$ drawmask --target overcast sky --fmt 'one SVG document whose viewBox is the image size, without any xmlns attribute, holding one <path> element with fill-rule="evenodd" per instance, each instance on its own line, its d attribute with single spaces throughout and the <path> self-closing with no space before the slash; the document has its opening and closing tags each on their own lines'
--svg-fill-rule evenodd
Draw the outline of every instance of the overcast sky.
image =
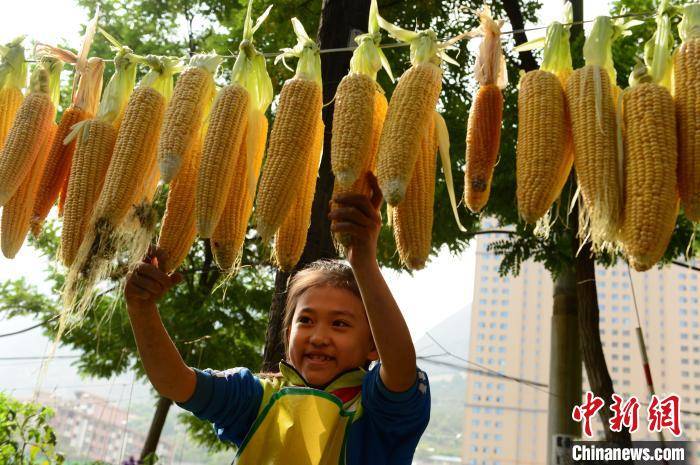
<svg viewBox="0 0 700 465">
<path fill-rule="evenodd" d="M 473 296 L 474 268 L 475 259 L 473 246 L 460 256 L 454 256 L 443 250 L 425 269 L 412 275 L 386 270 L 385 276 L 404 314 L 411 332 L 415 339 L 447 317 L 470 304 Z M 3 26 L 0 30 L 0 43 L 4 43 L 21 34 L 26 34 L 31 39 L 52 44 L 64 41 L 78 49 L 80 41 L 79 25 L 87 21 L 87 12 L 74 4 L 73 0 L 22 0 L 3 4 Z M 7 260 L 0 255 L 0 282 L 22 276 L 45 292 L 50 292 L 50 283 L 45 281 L 46 260 L 28 246 L 24 246 L 15 260 Z M 7 356 L 41 355 L 46 347 L 46 340 L 35 334 L 29 334 L 20 337 L 0 338 L 0 354 Z M 559 0 L 544 0 L 537 24 L 545 24 L 560 17 Z M 585 1 L 585 19 L 608 13 L 608 1 Z M 21 318 L 11 320 L 0 320 L 0 334 L 25 327 L 32 323 L 31 319 Z M 37 370 L 26 368 L 27 374 L 13 380 L 5 379 L 0 387 L 10 388 L 24 386 L 32 380 Z M 67 363 L 62 363 L 54 368 L 65 372 Z M 529 39 L 543 35 L 543 31 L 531 34 Z M 466 334 L 469 328 L 464 328 Z"/>
</svg>

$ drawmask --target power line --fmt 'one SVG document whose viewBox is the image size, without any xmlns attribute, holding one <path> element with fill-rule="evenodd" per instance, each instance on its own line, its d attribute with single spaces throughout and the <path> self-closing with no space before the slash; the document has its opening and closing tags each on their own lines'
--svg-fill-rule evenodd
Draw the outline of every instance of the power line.
<svg viewBox="0 0 700 465">
<path fill-rule="evenodd" d="M 0 337 L 7 337 L 16 335 L 21 334 L 27 332 L 31 330 L 47 324 L 55 320 L 61 316 L 59 315 L 55 315 L 55 316 L 49 319 L 31 326 L 20 330 L 8 333 L 0 334 Z"/>
</svg>

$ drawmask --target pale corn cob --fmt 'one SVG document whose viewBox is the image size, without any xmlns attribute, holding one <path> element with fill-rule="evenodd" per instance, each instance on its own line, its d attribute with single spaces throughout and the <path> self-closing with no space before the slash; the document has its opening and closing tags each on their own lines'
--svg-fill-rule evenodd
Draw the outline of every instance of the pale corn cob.
<svg viewBox="0 0 700 465">
<path fill-rule="evenodd" d="M 602 67 L 594 65 L 588 65 L 573 72 L 567 84 L 566 96 L 571 119 L 574 149 L 574 163 L 585 210 L 584 216 L 590 224 L 581 224 L 582 231 L 589 231 L 594 247 L 613 242 L 617 239 L 621 211 L 620 200 L 620 182 L 618 168 L 616 115 L 609 75 Z M 597 115 L 595 90 L 596 82 L 600 84 L 599 116 Z"/>
<path fill-rule="evenodd" d="M 66 145 L 64 141 L 74 125 L 79 122 L 91 117 L 87 112 L 71 105 L 64 113 L 58 126 L 54 140 L 50 149 L 49 156 L 40 182 L 39 189 L 33 209 L 31 224 L 31 229 L 34 236 L 38 236 L 44 221 L 56 200 L 62 187 L 69 175 L 72 157 L 75 149 L 75 139 Z"/>
<path fill-rule="evenodd" d="M 679 202 L 676 177 L 677 159 L 676 128 L 673 101 L 669 91 L 657 84 L 644 83 L 627 90 L 623 93 L 624 111 L 625 171 L 625 199 L 621 230 L 622 243 L 631 265 L 638 271 L 646 271 L 658 262 L 666 250 L 675 226 Z"/>
<path fill-rule="evenodd" d="M 266 161 L 264 165 L 256 202 L 256 229 L 265 242 L 269 240 L 281 225 L 291 208 L 294 201 L 296 191 L 302 188 L 299 183 L 303 176 L 311 155 L 311 146 L 315 137 L 316 123 L 322 108 L 322 97 L 321 86 L 313 80 L 296 77 L 285 82 L 281 92 L 276 116 L 272 127 Z"/>
<path fill-rule="evenodd" d="M 245 173 L 248 168 L 248 156 L 253 156 L 251 169 L 255 176 L 236 175 L 232 181 L 230 189 L 227 195 L 226 206 L 211 239 L 212 252 L 219 267 L 225 271 L 236 271 L 242 257 L 242 248 L 253 207 L 255 188 L 248 183 L 255 183 L 261 167 L 266 144 L 268 123 L 267 119 L 263 113 L 256 111 L 254 117 L 259 119 L 256 128 L 249 124 L 247 134 L 243 141 L 235 170 L 236 173 Z M 257 139 L 255 148 L 249 148 L 249 141 L 256 139 L 250 132 L 257 131 Z"/>
<path fill-rule="evenodd" d="M 559 195 L 569 173 L 573 160 L 570 141 L 571 136 L 565 95 L 559 79 L 551 72 L 536 70 L 528 73 L 521 79 L 518 96 L 518 134 L 516 168 L 517 196 L 519 214 L 527 223 L 534 224 L 544 215 Z"/>
<path fill-rule="evenodd" d="M 693 38 L 683 43 L 675 54 L 674 61 L 675 94 L 674 98 L 677 122 L 679 159 L 678 164 L 678 180 L 681 200 L 685 215 L 690 221 L 700 222 L 700 113 L 700 49 L 700 38 Z"/>
<path fill-rule="evenodd" d="M 247 126 L 247 118 L 250 101 L 249 93 L 240 85 L 235 83 L 220 90 L 213 105 L 209 121 L 209 127 L 205 137 L 201 164 L 198 176 L 195 204 L 197 232 L 203 238 L 210 238 L 222 214 L 226 204 L 226 195 L 229 191 L 234 175 L 245 175 L 234 171 L 240 152 L 240 148 Z"/>
<path fill-rule="evenodd" d="M 68 183 L 61 238 L 61 260 L 67 267 L 71 266 L 76 256 L 82 241 L 86 234 L 92 212 L 101 192 L 112 155 L 117 136 L 117 132 L 113 125 L 101 120 L 93 119 L 86 122 L 81 133 L 78 137 L 76 150 L 71 163 L 71 175 L 68 179 Z"/>
<path fill-rule="evenodd" d="M 436 158 L 438 146 L 435 130 L 434 120 L 432 120 L 428 127 L 424 130 L 421 142 L 421 148 L 411 180 L 408 186 L 404 200 L 393 209 L 393 224 L 394 236 L 401 261 L 408 269 L 417 270 L 424 268 L 431 249 L 435 184 Z"/>
<path fill-rule="evenodd" d="M 140 200 L 152 173 L 150 168 L 155 162 L 158 135 L 158 131 L 153 129 L 161 126 L 166 99 L 156 89 L 141 86 L 134 90 L 129 100 L 117 137 L 113 153 L 102 190 L 95 209 L 94 218 L 97 222 L 105 223 L 110 228 L 118 226 L 126 216 L 135 201 Z"/>
<path fill-rule="evenodd" d="M 436 106 L 441 89 L 442 72 L 440 67 L 430 62 L 426 62 L 412 66 L 401 77 L 390 100 L 380 140 L 377 164 L 377 175 L 379 184 L 385 198 L 390 205 L 395 206 L 403 199 L 408 184 L 411 178 L 415 161 L 420 151 L 421 135 L 432 119 L 432 113 Z"/>
<path fill-rule="evenodd" d="M 161 266 L 166 273 L 170 273 L 178 268 L 187 256 L 196 237 L 195 216 L 195 191 L 198 173 L 201 160 L 202 145 L 201 136 L 197 135 L 187 149 L 192 152 L 184 155 L 183 160 L 185 164 L 182 168 L 179 175 L 171 182 L 158 240 L 158 247 L 164 250 L 168 254 L 167 258 Z"/>
<path fill-rule="evenodd" d="M 32 206 L 36 197 L 41 177 L 56 130 L 56 124 L 51 122 L 45 134 L 40 142 L 41 144 L 30 171 L 23 180 L 13 196 L 4 206 L 2 212 L 2 218 L 0 222 L 0 244 L 4 257 L 12 259 L 20 249 L 30 228 L 30 220 L 32 213 Z"/>
<path fill-rule="evenodd" d="M 206 115 L 204 114 L 216 92 L 214 80 L 211 73 L 205 69 L 198 67 L 190 67 L 180 75 L 175 86 L 172 98 L 169 103 L 165 115 L 158 150 L 158 160 L 161 177 L 166 183 L 174 180 L 184 162 L 185 155 L 190 153 L 189 148 L 197 135 L 203 119 Z"/>
<path fill-rule="evenodd" d="M 334 183 L 333 197 L 346 194 L 358 194 L 370 196 L 372 192 L 367 177 L 368 172 L 374 173 L 376 169 L 377 152 L 382 128 L 387 111 L 388 104 L 386 98 L 383 93 L 379 91 L 375 91 L 371 142 L 369 148 L 369 156 L 358 177 L 355 181 L 349 188 L 341 186 L 338 182 Z M 335 233 L 334 238 L 337 248 L 345 248 L 349 245 L 350 237 L 344 233 Z M 333 202 L 333 206 L 337 205 Z"/>
<path fill-rule="evenodd" d="M 480 86 L 469 113 L 467 133 L 467 150 L 465 170 L 465 187 L 464 200 L 467 207 L 473 212 L 479 212 L 486 204 L 490 195 L 491 184 L 494 168 L 498 159 L 503 107 L 503 95 L 501 89 L 495 84 Z"/>
<path fill-rule="evenodd" d="M 357 180 L 361 174 L 362 168 L 367 165 L 367 159 L 370 155 L 370 148 L 372 133 L 374 103 L 377 84 L 374 80 L 365 74 L 352 73 L 345 76 L 340 83 L 336 92 L 331 143 L 331 158 L 332 170 L 335 176 L 336 183 L 343 187 L 347 187 Z"/>
<path fill-rule="evenodd" d="M 313 200 L 316 188 L 316 182 L 318 175 L 318 167 L 323 147 L 324 125 L 319 114 L 311 147 L 311 153 L 305 171 L 301 188 L 295 195 L 294 203 L 276 234 L 275 239 L 275 254 L 276 262 L 281 271 L 286 272 L 293 270 L 301 257 L 306 243 L 308 230 L 310 225 Z"/>
<path fill-rule="evenodd" d="M 55 108 L 48 93 L 35 92 L 28 95 L 21 104 L 0 155 L 0 206 L 4 206 L 15 193 L 19 186 L 31 169 L 42 145 L 47 138 L 55 115 Z"/>
</svg>

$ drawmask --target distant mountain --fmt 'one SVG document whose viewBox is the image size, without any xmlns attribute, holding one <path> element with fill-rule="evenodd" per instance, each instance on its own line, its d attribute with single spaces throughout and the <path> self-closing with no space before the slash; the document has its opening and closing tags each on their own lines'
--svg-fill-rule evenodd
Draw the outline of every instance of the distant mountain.
<svg viewBox="0 0 700 465">
<path fill-rule="evenodd" d="M 444 352 L 428 335 L 432 336 L 447 351 L 466 360 L 468 355 L 470 326 L 471 305 L 459 310 L 436 325 L 414 343 L 418 357 L 440 354 Z M 418 359 L 418 365 L 432 376 L 448 374 L 455 374 L 459 370 L 434 362 L 444 362 L 461 366 L 467 365 L 457 358 L 447 355 L 436 357 L 430 357 L 426 359 Z"/>
</svg>

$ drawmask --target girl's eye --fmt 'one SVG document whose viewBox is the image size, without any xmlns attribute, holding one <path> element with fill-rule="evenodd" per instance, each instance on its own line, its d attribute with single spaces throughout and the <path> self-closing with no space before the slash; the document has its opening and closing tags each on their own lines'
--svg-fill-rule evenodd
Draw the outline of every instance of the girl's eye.
<svg viewBox="0 0 700 465">
<path fill-rule="evenodd" d="M 345 327 L 350 327 L 350 326 L 347 322 L 340 320 L 336 320 L 334 323 L 334 324 L 339 325 L 343 325 Z"/>
<path fill-rule="evenodd" d="M 310 318 L 305 316 L 302 316 L 298 318 L 297 322 L 300 323 L 304 324 L 312 322 Z"/>
</svg>

